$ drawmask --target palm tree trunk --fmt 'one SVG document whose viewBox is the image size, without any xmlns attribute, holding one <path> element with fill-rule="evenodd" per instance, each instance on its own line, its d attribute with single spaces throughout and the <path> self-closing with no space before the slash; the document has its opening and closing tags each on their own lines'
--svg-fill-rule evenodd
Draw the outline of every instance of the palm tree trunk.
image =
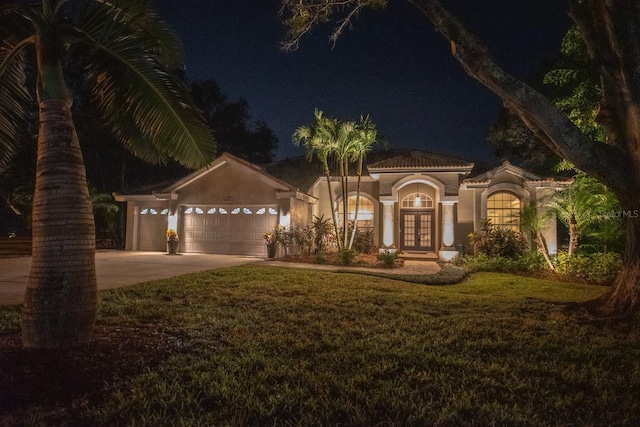
<svg viewBox="0 0 640 427">
<path fill-rule="evenodd" d="M 39 109 L 40 127 L 39 131 L 36 182 L 33 204 L 33 236 L 32 263 L 22 315 L 22 336 L 24 348 L 62 348 L 80 345 L 88 341 L 95 320 L 97 304 L 97 288 L 95 268 L 95 232 L 93 214 L 88 191 L 82 154 L 70 111 L 70 102 L 58 99 L 47 99 L 40 102 Z"/>
<path fill-rule="evenodd" d="M 359 210 L 360 193 L 361 185 L 361 180 L 363 164 L 363 156 L 361 155 L 359 159 L 358 166 L 358 170 L 356 195 L 356 199 L 354 219 L 354 224 L 349 245 L 349 249 L 351 249 L 357 232 L 357 225 Z"/>
<path fill-rule="evenodd" d="M 338 251 L 341 247 L 339 234 L 338 219 L 337 210 L 334 204 L 334 199 L 332 190 L 331 186 L 330 171 L 328 166 L 325 162 L 325 174 L 327 185 L 332 216 Z"/>
<path fill-rule="evenodd" d="M 551 261 L 549 255 L 547 246 L 546 241 L 544 237 L 540 231 L 538 231 L 536 235 L 536 241 L 539 252 L 541 252 L 545 260 L 551 271 L 555 271 L 555 267 Z"/>
<path fill-rule="evenodd" d="M 569 227 L 569 239 L 568 256 L 570 259 L 577 249 L 578 245 L 578 241 L 577 222 L 574 214 L 572 214 L 570 218 Z"/>
</svg>

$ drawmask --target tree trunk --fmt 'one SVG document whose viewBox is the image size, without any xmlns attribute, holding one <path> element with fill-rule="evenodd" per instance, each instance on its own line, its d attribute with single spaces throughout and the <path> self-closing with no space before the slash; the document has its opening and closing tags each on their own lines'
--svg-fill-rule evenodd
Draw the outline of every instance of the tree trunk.
<svg viewBox="0 0 640 427">
<path fill-rule="evenodd" d="M 606 316 L 633 316 L 640 317 L 640 203 L 636 201 L 634 209 L 622 212 L 626 218 L 626 246 L 622 269 L 616 278 L 612 287 L 611 291 L 598 301 L 597 310 Z M 640 188 L 639 188 L 636 194 L 640 194 Z"/>
<path fill-rule="evenodd" d="M 32 265 L 22 315 L 22 336 L 24 348 L 66 348 L 80 345 L 88 341 L 94 324 L 97 306 L 97 288 L 95 268 L 95 234 L 93 214 L 88 191 L 82 154 L 70 111 L 70 102 L 54 99 L 40 101 L 40 127 L 39 131 L 36 182 L 33 204 L 33 236 Z"/>
<path fill-rule="evenodd" d="M 549 256 L 548 249 L 545 238 L 540 231 L 536 231 L 536 242 L 539 252 L 541 252 L 545 260 L 551 271 L 555 271 L 555 267 L 551 261 Z"/>
<path fill-rule="evenodd" d="M 569 238 L 568 257 L 571 258 L 576 251 L 578 246 L 578 239 L 577 222 L 574 214 L 571 215 L 569 222 Z"/>
<path fill-rule="evenodd" d="M 334 229 L 338 251 L 341 248 L 340 241 L 338 223 L 337 207 L 335 207 L 334 203 L 334 199 L 332 190 L 330 173 L 328 166 L 325 165 L 325 175 L 327 186 L 331 210 Z"/>
</svg>

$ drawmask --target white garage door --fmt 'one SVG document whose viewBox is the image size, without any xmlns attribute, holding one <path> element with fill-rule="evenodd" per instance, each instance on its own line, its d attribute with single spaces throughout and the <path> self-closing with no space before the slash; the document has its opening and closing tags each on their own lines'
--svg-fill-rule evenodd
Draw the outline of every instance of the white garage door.
<svg viewBox="0 0 640 427">
<path fill-rule="evenodd" d="M 266 255 L 266 247 L 263 234 L 274 229 L 278 222 L 278 213 L 277 206 L 184 206 L 182 210 L 183 231 L 181 239 L 183 243 L 182 249 L 186 252 L 227 254 L 250 255 L 262 256 Z"/>
<path fill-rule="evenodd" d="M 166 251 L 166 238 L 165 233 L 167 229 L 168 209 L 153 208 L 147 207 L 142 207 L 138 214 L 138 250 L 149 251 Z"/>
</svg>

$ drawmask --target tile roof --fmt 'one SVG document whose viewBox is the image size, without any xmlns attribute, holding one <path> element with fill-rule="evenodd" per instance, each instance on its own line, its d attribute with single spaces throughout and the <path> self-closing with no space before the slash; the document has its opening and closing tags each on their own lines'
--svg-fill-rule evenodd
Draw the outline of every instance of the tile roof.
<svg viewBox="0 0 640 427">
<path fill-rule="evenodd" d="M 414 169 L 437 168 L 472 168 L 474 163 L 429 152 L 423 151 L 413 150 L 368 165 L 368 169 Z"/>
<path fill-rule="evenodd" d="M 299 157 L 290 158 L 269 164 L 264 167 L 267 173 L 297 188 L 301 191 L 306 193 L 316 181 L 319 177 L 323 176 L 323 169 L 321 164 L 316 161 L 309 162 L 304 155 Z"/>
</svg>

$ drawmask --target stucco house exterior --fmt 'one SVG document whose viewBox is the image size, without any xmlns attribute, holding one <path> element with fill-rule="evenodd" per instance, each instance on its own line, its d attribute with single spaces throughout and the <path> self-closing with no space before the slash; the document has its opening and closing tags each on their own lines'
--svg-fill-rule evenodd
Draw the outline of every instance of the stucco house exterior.
<svg viewBox="0 0 640 427">
<path fill-rule="evenodd" d="M 116 200 L 127 204 L 126 250 L 166 251 L 165 231 L 169 228 L 176 229 L 180 237 L 179 252 L 214 253 L 267 256 L 263 235 L 278 225 L 301 227 L 312 224 L 314 216 L 332 218 L 327 184 L 319 164 L 309 162 L 303 157 L 284 160 L 262 168 L 224 152 L 209 165 L 169 185 L 136 194 L 116 194 Z M 507 162 L 483 173 L 475 174 L 473 163 L 420 150 L 393 150 L 368 153 L 366 174 L 362 177 L 358 229 L 372 231 L 375 245 L 381 248 L 420 254 L 448 261 L 462 251 L 473 252 L 467 235 L 479 228 L 482 218 L 490 218 L 493 224 L 504 227 L 520 229 L 515 216 L 523 207 L 532 205 L 570 183 L 541 178 Z M 557 250 L 556 221 L 550 221 L 544 234 L 551 253 Z M 350 215 L 355 208 L 356 180 L 354 176 L 350 185 L 348 202 Z M 331 185 L 335 203 L 342 204 L 339 180 L 336 176 Z"/>
</svg>

